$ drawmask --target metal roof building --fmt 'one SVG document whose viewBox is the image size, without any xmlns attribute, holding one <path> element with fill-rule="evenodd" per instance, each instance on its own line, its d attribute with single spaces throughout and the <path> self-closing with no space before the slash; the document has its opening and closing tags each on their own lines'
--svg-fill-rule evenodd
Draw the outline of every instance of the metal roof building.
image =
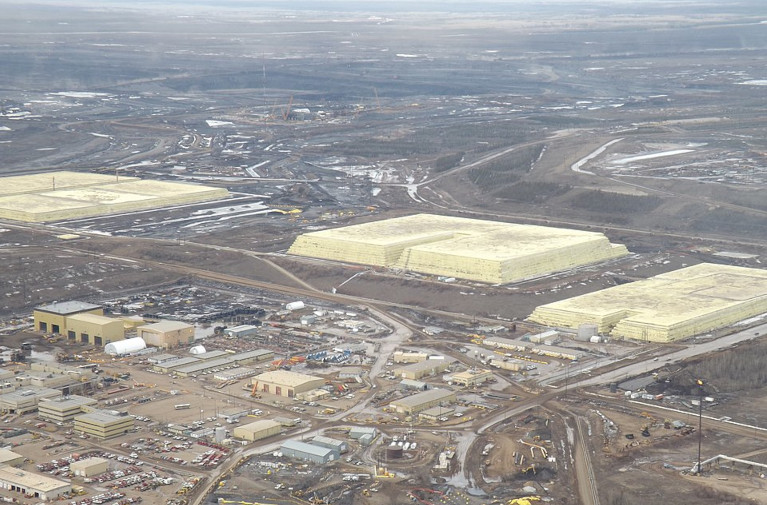
<svg viewBox="0 0 767 505">
<path fill-rule="evenodd" d="M 4 448 L 0 448 L 0 465 L 19 466 L 23 464 L 25 459 L 23 455 L 16 453 L 11 450 Z"/>
<path fill-rule="evenodd" d="M 282 426 L 278 421 L 264 419 L 240 426 L 234 427 L 233 436 L 236 438 L 242 439 L 250 441 L 254 441 L 269 437 L 280 433 Z"/>
<path fill-rule="evenodd" d="M 41 306 L 34 309 L 37 311 L 61 315 L 68 315 L 101 310 L 103 311 L 102 306 L 82 301 L 66 301 L 64 302 L 57 302 Z"/>
<path fill-rule="evenodd" d="M 339 440 L 324 436 L 318 435 L 313 438 L 310 443 L 313 445 L 317 445 L 321 447 L 325 447 L 330 448 L 336 450 L 340 453 L 344 453 L 348 451 L 348 445 L 345 441 Z"/>
<path fill-rule="evenodd" d="M 53 500 L 71 491 L 71 485 L 70 483 L 39 474 L 30 472 L 9 466 L 0 466 L 0 488 L 17 492 L 21 495 L 31 495 L 35 498 L 43 500 Z"/>
<path fill-rule="evenodd" d="M 456 401 L 456 395 L 454 391 L 443 389 L 432 389 L 397 400 L 391 402 L 390 405 L 395 408 L 397 412 L 405 414 L 414 414 L 435 406 L 443 404 L 449 404 Z"/>
<path fill-rule="evenodd" d="M 354 439 L 358 439 L 363 436 L 370 435 L 374 438 L 377 434 L 377 429 L 374 427 L 351 427 L 349 434 L 350 438 Z"/>
<path fill-rule="evenodd" d="M 407 379 L 417 380 L 427 376 L 433 375 L 447 370 L 454 361 L 453 359 L 427 359 L 425 361 L 414 363 L 396 369 L 392 372 L 397 376 Z"/>
<path fill-rule="evenodd" d="M 148 346 L 149 345 L 165 348 L 175 347 L 184 344 L 191 344 L 194 340 L 194 326 L 180 321 L 164 320 L 159 322 L 137 327 L 137 335 L 145 340 Z"/>
<path fill-rule="evenodd" d="M 269 393 L 292 398 L 297 394 L 321 387 L 325 384 L 324 378 L 283 370 L 276 370 L 260 374 L 252 378 L 251 384 L 258 384 L 258 390 L 264 393 Z"/>
<path fill-rule="evenodd" d="M 320 464 L 324 464 L 339 459 L 340 453 L 333 449 L 294 440 L 286 440 L 281 446 L 280 450 L 284 456 Z"/>
<path fill-rule="evenodd" d="M 230 337 L 235 338 L 239 338 L 258 334 L 259 327 L 252 325 L 238 325 L 224 330 L 224 333 Z"/>
</svg>

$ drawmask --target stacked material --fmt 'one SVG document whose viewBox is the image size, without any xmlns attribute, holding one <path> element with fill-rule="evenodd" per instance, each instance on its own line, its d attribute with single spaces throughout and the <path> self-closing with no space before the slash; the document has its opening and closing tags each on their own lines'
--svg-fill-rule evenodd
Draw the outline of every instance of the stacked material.
<svg viewBox="0 0 767 505">
<path fill-rule="evenodd" d="M 133 211 L 220 199 L 229 196 L 226 189 L 183 183 L 149 180 L 85 173 L 59 171 L 50 173 L 8 177 L 0 179 L 0 218 L 29 222 L 54 221 Z"/>
<path fill-rule="evenodd" d="M 455 277 L 489 283 L 504 283 L 536 277 L 571 268 L 612 259 L 629 254 L 624 245 L 612 245 L 602 233 L 548 227 L 525 225 L 423 214 L 340 228 L 307 233 L 298 237 L 289 250 L 291 254 L 348 262 L 395 268 L 448 277 Z"/>
<path fill-rule="evenodd" d="M 644 280 L 611 288 L 538 307 L 528 319 L 553 327 L 577 328 L 584 323 L 598 324 L 599 333 L 644 341 L 668 342 L 711 331 L 760 314 L 767 312 L 767 271 L 742 267 L 708 264 L 699 264 Z"/>
</svg>

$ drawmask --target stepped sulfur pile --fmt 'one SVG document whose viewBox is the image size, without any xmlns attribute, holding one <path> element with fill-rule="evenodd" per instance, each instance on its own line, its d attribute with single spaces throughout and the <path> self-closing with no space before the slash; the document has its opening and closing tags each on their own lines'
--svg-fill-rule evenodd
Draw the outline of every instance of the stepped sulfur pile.
<svg viewBox="0 0 767 505">
<path fill-rule="evenodd" d="M 538 307 L 528 319 L 532 321 L 554 327 L 575 328 L 584 323 L 596 324 L 600 333 L 643 341 L 668 342 L 712 331 L 751 317 L 767 312 L 767 271 L 743 267 L 709 264 L 699 264 L 643 280 L 610 288 Z"/>
<path fill-rule="evenodd" d="M 229 192 L 225 189 L 185 183 L 151 180 L 86 173 L 60 171 L 49 173 L 0 178 L 0 218 L 29 222 L 39 222 L 56 221 L 134 211 L 215 200 L 227 197 Z"/>
<path fill-rule="evenodd" d="M 459 278 L 489 283 L 505 283 L 534 277 L 615 258 L 629 254 L 625 246 L 612 244 L 601 233 L 549 227 L 525 225 L 424 214 L 420 214 L 340 228 L 307 233 L 299 236 L 289 250 L 290 254 L 354 263 L 394 268 L 441 276 Z"/>
</svg>

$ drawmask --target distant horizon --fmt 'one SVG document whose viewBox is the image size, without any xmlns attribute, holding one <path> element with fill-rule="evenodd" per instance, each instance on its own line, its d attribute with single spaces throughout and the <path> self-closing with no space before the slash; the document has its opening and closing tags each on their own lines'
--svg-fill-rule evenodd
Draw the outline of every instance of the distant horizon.
<svg viewBox="0 0 767 505">
<path fill-rule="evenodd" d="M 30 8 L 42 7 L 75 8 L 107 8 L 111 7 L 138 10 L 146 9 L 161 10 L 168 7 L 182 6 L 192 9 L 271 9 L 295 11 L 364 12 L 451 12 L 459 13 L 480 12 L 502 12 L 511 7 L 527 10 L 552 9 L 564 7 L 595 9 L 602 8 L 632 12 L 641 11 L 649 6 L 669 10 L 694 6 L 705 10 L 722 11 L 747 11 L 754 9 L 753 15 L 758 15 L 760 10 L 767 16 L 767 5 L 761 0 L 741 0 L 724 4 L 709 0 L 512 0 L 482 0 L 470 3 L 457 0 L 423 0 L 416 2 L 409 0 L 396 0 L 384 2 L 369 0 L 306 0 L 302 1 L 288 0 L 224 0 L 217 2 L 210 0 L 110 0 L 0 0 L 0 5 L 23 5 Z"/>
</svg>

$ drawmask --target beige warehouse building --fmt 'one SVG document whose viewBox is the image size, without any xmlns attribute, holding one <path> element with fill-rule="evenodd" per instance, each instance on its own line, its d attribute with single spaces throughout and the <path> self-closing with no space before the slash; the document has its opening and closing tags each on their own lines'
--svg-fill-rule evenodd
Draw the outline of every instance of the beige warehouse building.
<svg viewBox="0 0 767 505">
<path fill-rule="evenodd" d="M 0 178 L 0 218 L 29 222 L 55 221 L 156 208 L 221 199 L 230 195 L 226 189 L 186 183 L 138 179 L 130 177 L 117 177 L 97 174 L 60 171 L 47 173 Z"/>
<path fill-rule="evenodd" d="M 448 405 L 454 403 L 456 400 L 455 392 L 444 389 L 432 389 L 403 398 L 398 400 L 392 401 L 389 405 L 399 413 L 410 415 L 415 414 L 433 407 L 440 405 Z"/>
<path fill-rule="evenodd" d="M 281 430 L 282 426 L 280 423 L 272 420 L 260 420 L 244 425 L 235 427 L 233 433 L 234 438 L 250 441 L 251 442 L 279 434 Z"/>
<path fill-rule="evenodd" d="M 148 345 L 167 349 L 194 343 L 194 326 L 185 322 L 167 320 L 156 323 L 137 327 L 137 336 L 143 339 Z"/>
<path fill-rule="evenodd" d="M 440 276 L 459 278 L 489 283 L 505 283 L 540 276 L 567 269 L 600 262 L 629 254 L 625 246 L 612 244 L 600 233 L 549 227 L 516 224 L 425 214 L 420 214 L 340 228 L 307 233 L 299 236 L 288 250 L 292 254 L 355 263 L 402 269 Z"/>
<path fill-rule="evenodd" d="M 8 449 L 0 448 L 0 465 L 6 465 L 16 467 L 20 466 L 24 463 L 25 457 Z"/>
<path fill-rule="evenodd" d="M 70 464 L 70 471 L 74 473 L 75 476 L 90 477 L 94 475 L 98 475 L 107 471 L 109 466 L 109 460 L 104 458 L 96 457 L 92 457 L 76 461 Z"/>
<path fill-rule="evenodd" d="M 32 495 L 32 497 L 42 500 L 54 500 L 70 492 L 72 488 L 70 483 L 39 474 L 26 471 L 8 466 L 2 466 L 0 469 L 0 488 L 19 493 L 21 495 Z"/>
<path fill-rule="evenodd" d="M 122 435 L 131 431 L 134 426 L 134 418 L 128 415 L 117 415 L 104 411 L 95 411 L 83 414 L 74 417 L 74 432 L 90 435 L 101 440 L 111 439 Z"/>
<path fill-rule="evenodd" d="M 67 317 L 71 317 L 80 314 L 90 314 L 103 316 L 103 309 L 101 306 L 85 302 L 77 301 L 68 301 L 53 303 L 35 308 L 33 312 L 34 323 L 36 331 L 44 333 L 52 333 L 65 334 Z"/>
<path fill-rule="evenodd" d="M 125 333 L 124 322 L 120 319 L 115 319 L 100 315 L 89 313 L 79 313 L 66 318 L 66 335 L 69 340 L 100 346 L 113 342 L 124 339 Z"/>
<path fill-rule="evenodd" d="M 450 383 L 466 387 L 473 387 L 484 383 L 492 379 L 493 379 L 493 371 L 484 369 L 480 370 L 472 370 L 474 369 L 454 374 L 450 377 Z"/>
<path fill-rule="evenodd" d="M 251 384 L 257 384 L 258 391 L 277 395 L 292 398 L 298 394 L 322 387 L 325 383 L 325 379 L 309 375 L 283 370 L 276 370 L 263 373 L 252 378 Z"/>
<path fill-rule="evenodd" d="M 598 326 L 599 333 L 642 341 L 668 342 L 712 331 L 751 317 L 767 312 L 767 271 L 742 267 L 708 264 L 701 264 L 666 273 L 649 279 L 618 286 L 538 307 L 528 319 L 532 321 L 554 327 L 577 328 L 582 324 L 590 323 Z"/>
</svg>

